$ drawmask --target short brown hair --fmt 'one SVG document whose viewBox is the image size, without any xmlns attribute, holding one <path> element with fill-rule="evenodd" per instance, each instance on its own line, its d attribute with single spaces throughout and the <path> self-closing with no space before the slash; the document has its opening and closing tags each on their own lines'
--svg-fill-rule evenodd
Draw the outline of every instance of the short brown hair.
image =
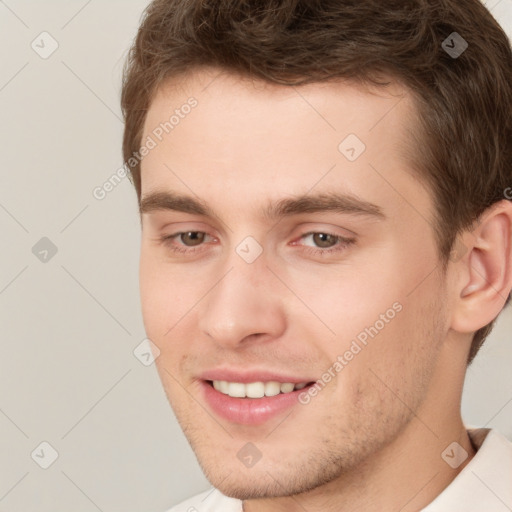
<svg viewBox="0 0 512 512">
<path fill-rule="evenodd" d="M 136 38 L 125 63 L 121 102 L 125 122 L 123 157 L 140 201 L 141 187 L 140 160 L 131 158 L 140 148 L 145 118 L 155 92 L 163 82 L 203 66 L 214 67 L 281 85 L 298 85 L 342 78 L 382 87 L 388 84 L 382 77 L 389 77 L 407 86 L 414 96 L 417 118 L 412 136 L 415 144 L 412 166 L 431 191 L 435 207 L 434 232 L 443 269 L 453 255 L 454 244 L 459 233 L 471 227 L 488 207 L 504 198 L 512 183 L 512 54 L 509 40 L 500 26 L 479 0 L 153 0 L 146 9 Z M 475 333 L 468 359 L 469 365 L 494 325 L 495 320 Z"/>
</svg>

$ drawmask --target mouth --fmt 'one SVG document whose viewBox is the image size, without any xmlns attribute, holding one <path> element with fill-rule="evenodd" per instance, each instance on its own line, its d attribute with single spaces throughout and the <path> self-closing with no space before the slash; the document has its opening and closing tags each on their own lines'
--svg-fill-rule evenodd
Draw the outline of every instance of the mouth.
<svg viewBox="0 0 512 512">
<path fill-rule="evenodd" d="M 214 380 L 212 381 L 206 381 L 217 391 L 225 395 L 235 398 L 246 398 L 259 399 L 265 397 L 273 397 L 282 394 L 286 394 L 303 389 L 309 385 L 313 384 L 312 382 L 292 383 L 283 383 L 276 381 L 259 381 L 247 383 L 236 382 L 232 382 L 221 380 Z"/>
<path fill-rule="evenodd" d="M 274 380 L 241 382 L 222 380 L 201 380 L 202 397 L 209 409 L 216 416 L 232 424 L 256 426 L 264 424 L 270 420 L 278 417 L 299 404 L 299 395 L 309 389 L 317 381 L 292 382 L 281 382 Z"/>
</svg>

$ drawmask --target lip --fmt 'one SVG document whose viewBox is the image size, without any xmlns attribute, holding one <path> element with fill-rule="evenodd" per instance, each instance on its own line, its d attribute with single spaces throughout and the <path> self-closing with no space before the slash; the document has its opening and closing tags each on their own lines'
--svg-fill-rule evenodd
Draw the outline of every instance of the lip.
<svg viewBox="0 0 512 512">
<path fill-rule="evenodd" d="M 317 381 L 317 379 L 309 376 L 301 377 L 285 375 L 275 372 L 270 372 L 266 370 L 254 370 L 243 372 L 227 369 L 216 369 L 207 371 L 198 376 L 198 378 L 204 381 L 224 381 L 241 383 L 248 384 L 246 383 L 276 381 L 282 383 L 290 383 L 297 384 Z"/>
<path fill-rule="evenodd" d="M 285 412 L 289 409 L 299 404 L 299 394 L 307 391 L 314 382 L 302 389 L 293 391 L 288 393 L 282 393 L 271 397 L 253 398 L 235 398 L 224 394 L 214 388 L 209 380 L 202 380 L 200 383 L 202 395 L 204 400 L 212 412 L 219 417 L 231 423 L 256 426 L 261 425 Z M 256 380 L 249 380 L 246 382 L 256 382 Z M 298 383 L 307 381 L 295 381 Z M 228 380 L 226 379 L 214 379 L 217 380 Z M 235 380 L 231 382 L 241 382 Z"/>
</svg>

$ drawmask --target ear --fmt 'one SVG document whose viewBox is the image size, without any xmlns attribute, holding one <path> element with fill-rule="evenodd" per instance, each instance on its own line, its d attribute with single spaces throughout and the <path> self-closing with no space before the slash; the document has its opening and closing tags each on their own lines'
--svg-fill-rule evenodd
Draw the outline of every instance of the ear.
<svg viewBox="0 0 512 512">
<path fill-rule="evenodd" d="M 459 244 L 463 244 L 465 251 L 464 255 L 455 265 L 459 266 L 457 274 L 451 326 L 453 330 L 463 333 L 474 332 L 493 321 L 499 314 L 503 308 L 512 288 L 512 201 L 503 200 L 489 207 L 481 216 L 477 226 L 470 231 L 463 232 Z"/>
</svg>

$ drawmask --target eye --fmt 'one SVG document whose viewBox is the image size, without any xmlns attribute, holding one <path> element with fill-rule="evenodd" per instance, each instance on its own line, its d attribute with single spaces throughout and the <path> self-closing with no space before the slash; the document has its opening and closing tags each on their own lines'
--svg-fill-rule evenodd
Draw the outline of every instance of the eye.
<svg viewBox="0 0 512 512">
<path fill-rule="evenodd" d="M 181 241 L 187 246 L 195 246 L 200 244 L 205 240 L 206 233 L 197 231 L 191 231 L 187 232 L 184 232 L 177 234 Z"/>
<path fill-rule="evenodd" d="M 342 251 L 355 242 L 355 239 L 348 238 L 328 232 L 309 232 L 301 236 L 299 240 L 308 240 L 313 243 L 307 243 L 303 245 L 306 251 L 318 255 L 324 255 Z M 297 245 L 295 242 L 293 245 Z"/>
<path fill-rule="evenodd" d="M 315 232 L 313 233 L 308 233 L 307 235 L 303 235 L 303 238 L 310 237 L 316 246 L 322 248 L 329 248 L 336 244 L 339 237 L 328 233 Z"/>
<path fill-rule="evenodd" d="M 205 232 L 197 231 L 189 231 L 185 232 L 179 232 L 161 237 L 160 241 L 173 251 L 181 253 L 192 253 L 196 251 L 201 250 L 201 246 L 206 242 L 208 237 L 209 239 L 216 240 Z M 182 243 L 176 243 L 177 240 Z"/>
</svg>

